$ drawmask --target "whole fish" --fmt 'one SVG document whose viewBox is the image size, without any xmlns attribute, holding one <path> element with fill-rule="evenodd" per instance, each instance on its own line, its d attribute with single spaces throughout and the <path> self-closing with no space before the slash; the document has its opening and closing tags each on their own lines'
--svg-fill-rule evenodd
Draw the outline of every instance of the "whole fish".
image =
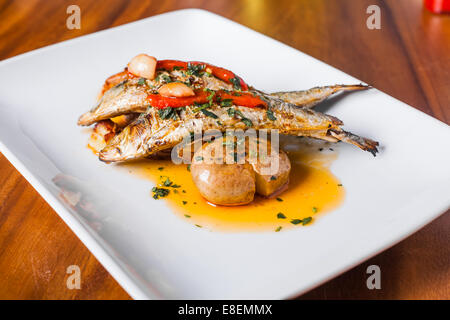
<svg viewBox="0 0 450 320">
<path fill-rule="evenodd" d="M 146 111 L 149 104 L 146 100 L 146 96 L 151 93 L 156 93 L 158 88 L 169 81 L 178 81 L 182 82 L 187 80 L 185 76 L 179 71 L 174 71 L 170 72 L 164 71 L 159 73 L 155 80 L 145 80 L 137 79 L 123 80 L 123 73 L 112 76 L 105 82 L 104 89 L 110 87 L 112 82 L 122 80 L 122 81 L 105 92 L 103 96 L 94 108 L 80 117 L 78 121 L 78 125 L 88 126 L 96 122 L 128 113 L 142 113 Z M 370 87 L 363 85 L 333 85 L 335 86 L 316 87 L 308 90 L 285 92 L 278 92 L 271 94 L 273 96 L 301 107 L 312 107 L 318 104 L 333 94 L 342 91 L 350 91 L 363 90 Z M 202 87 L 213 90 L 232 90 L 232 86 L 210 75 L 205 75 L 199 76 L 190 76 L 189 80 L 192 84 L 194 89 Z M 252 87 L 249 91 L 258 91 Z"/>
<path fill-rule="evenodd" d="M 372 140 L 355 135 L 342 129 L 342 121 L 334 117 L 320 113 L 310 109 L 301 107 L 266 94 L 256 93 L 267 102 L 268 109 L 237 106 L 224 107 L 214 103 L 202 110 L 197 106 L 187 106 L 183 108 L 176 108 L 158 109 L 151 107 L 137 119 L 112 139 L 109 143 L 99 154 L 99 159 L 106 162 L 126 161 L 146 157 L 162 150 L 171 148 L 183 141 L 183 138 L 200 129 L 204 131 L 211 129 L 219 130 L 223 132 L 229 129 L 241 129 L 252 128 L 256 130 L 264 129 L 277 130 L 282 134 L 312 137 L 334 142 L 341 141 L 352 144 L 375 155 L 378 143 Z"/>
</svg>

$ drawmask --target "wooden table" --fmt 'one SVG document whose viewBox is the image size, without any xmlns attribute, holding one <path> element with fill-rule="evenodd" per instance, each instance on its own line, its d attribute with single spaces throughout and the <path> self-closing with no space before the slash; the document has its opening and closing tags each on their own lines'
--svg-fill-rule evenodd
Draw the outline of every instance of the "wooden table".
<svg viewBox="0 0 450 320">
<path fill-rule="evenodd" d="M 172 10 L 193 7 L 203 8 L 224 16 L 281 41 L 326 62 L 447 123 L 450 119 L 450 16 L 436 16 L 422 10 L 422 0 L 269 0 L 247 0 L 243 1 L 217 0 L 156 1 L 98 0 L 21 0 L 16 1 L 0 0 L 0 60 L 41 47 Z M 0 154 L 0 299 L 131 299 L 48 205 L 4 157 Z M 304 295 L 300 298 L 337 299 L 450 299 L 450 215 L 448 211 L 428 226 L 392 248 Z M 380 265 L 382 277 L 382 290 L 368 290 L 366 286 L 366 267 L 372 264 Z M 67 278 L 66 267 L 73 264 L 80 265 L 82 276 L 82 290 L 67 290 L 65 283 Z M 81 30 L 67 30 L 66 25 L 66 7 L 75 3 L 81 7 Z M 370 30 L 366 27 L 367 7 L 376 3 L 381 9 L 381 30 Z"/>
</svg>

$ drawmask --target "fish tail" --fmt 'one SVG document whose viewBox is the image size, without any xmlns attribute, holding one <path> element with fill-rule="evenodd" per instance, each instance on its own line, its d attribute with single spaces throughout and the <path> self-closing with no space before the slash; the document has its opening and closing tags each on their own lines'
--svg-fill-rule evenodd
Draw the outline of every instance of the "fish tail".
<svg viewBox="0 0 450 320">
<path fill-rule="evenodd" d="M 331 128 L 328 132 L 331 136 L 341 141 L 352 144 L 356 146 L 365 151 L 371 152 L 374 157 L 378 153 L 378 149 L 379 143 L 376 141 L 367 138 L 361 137 L 352 133 L 343 130 L 339 131 Z"/>
<path fill-rule="evenodd" d="M 369 85 L 359 84 L 355 84 L 357 85 L 336 85 L 332 87 L 334 92 L 341 91 L 354 91 L 371 89 L 372 87 Z"/>
</svg>

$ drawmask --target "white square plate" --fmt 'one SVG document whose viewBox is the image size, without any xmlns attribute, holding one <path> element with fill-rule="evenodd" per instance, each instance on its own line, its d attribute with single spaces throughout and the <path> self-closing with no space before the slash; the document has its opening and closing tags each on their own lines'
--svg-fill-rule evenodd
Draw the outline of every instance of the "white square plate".
<svg viewBox="0 0 450 320">
<path fill-rule="evenodd" d="M 171 213 L 163 201 L 154 201 L 150 196 L 151 183 L 99 162 L 85 146 L 89 134 L 76 125 L 77 117 L 91 107 L 102 82 L 107 76 L 120 70 L 136 53 L 147 52 L 159 58 L 206 61 L 233 70 L 257 88 L 268 91 L 303 89 L 319 85 L 361 82 L 313 58 L 240 25 L 208 12 L 190 9 L 160 15 L 44 48 L 0 62 L 0 150 L 46 200 L 133 298 L 285 298 L 297 295 L 339 274 L 406 237 L 434 219 L 449 207 L 450 163 L 450 131 L 447 125 L 375 89 L 352 94 L 336 102 L 328 112 L 344 120 L 351 131 L 381 141 L 381 152 L 376 158 L 351 146 L 341 146 L 339 159 L 333 163 L 332 170 L 345 184 L 347 194 L 343 206 L 319 219 L 311 227 L 276 233 L 219 233 L 196 228 Z M 77 187 L 98 209 L 94 215 L 80 209 L 75 210 L 60 200 L 53 178 L 62 174 L 83 181 Z"/>
</svg>

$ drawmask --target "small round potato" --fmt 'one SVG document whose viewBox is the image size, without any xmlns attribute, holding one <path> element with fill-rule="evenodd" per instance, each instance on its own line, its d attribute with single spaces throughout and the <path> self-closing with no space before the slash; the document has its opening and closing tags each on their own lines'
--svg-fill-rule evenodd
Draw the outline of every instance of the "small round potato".
<svg viewBox="0 0 450 320">
<path fill-rule="evenodd" d="M 261 140 L 259 142 L 267 143 L 269 155 L 264 157 L 264 161 L 256 161 L 248 155 L 256 152 L 249 150 L 249 144 L 246 144 L 241 153 L 246 155 L 241 159 L 234 163 L 236 156 L 239 152 L 229 152 L 230 144 L 226 138 L 219 138 L 211 143 L 207 143 L 194 154 L 193 161 L 191 167 L 191 173 L 195 184 L 203 197 L 213 204 L 232 206 L 248 204 L 254 199 L 255 192 L 263 196 L 267 197 L 287 187 L 291 167 L 290 162 L 286 154 L 282 150 L 278 153 L 272 150 L 269 142 Z"/>
<path fill-rule="evenodd" d="M 191 173 L 194 181 L 202 196 L 210 202 L 214 204 L 230 206 L 242 205 L 247 204 L 253 201 L 255 192 L 255 174 L 251 165 L 247 164 L 210 164 L 195 162 L 191 166 Z"/>
</svg>

